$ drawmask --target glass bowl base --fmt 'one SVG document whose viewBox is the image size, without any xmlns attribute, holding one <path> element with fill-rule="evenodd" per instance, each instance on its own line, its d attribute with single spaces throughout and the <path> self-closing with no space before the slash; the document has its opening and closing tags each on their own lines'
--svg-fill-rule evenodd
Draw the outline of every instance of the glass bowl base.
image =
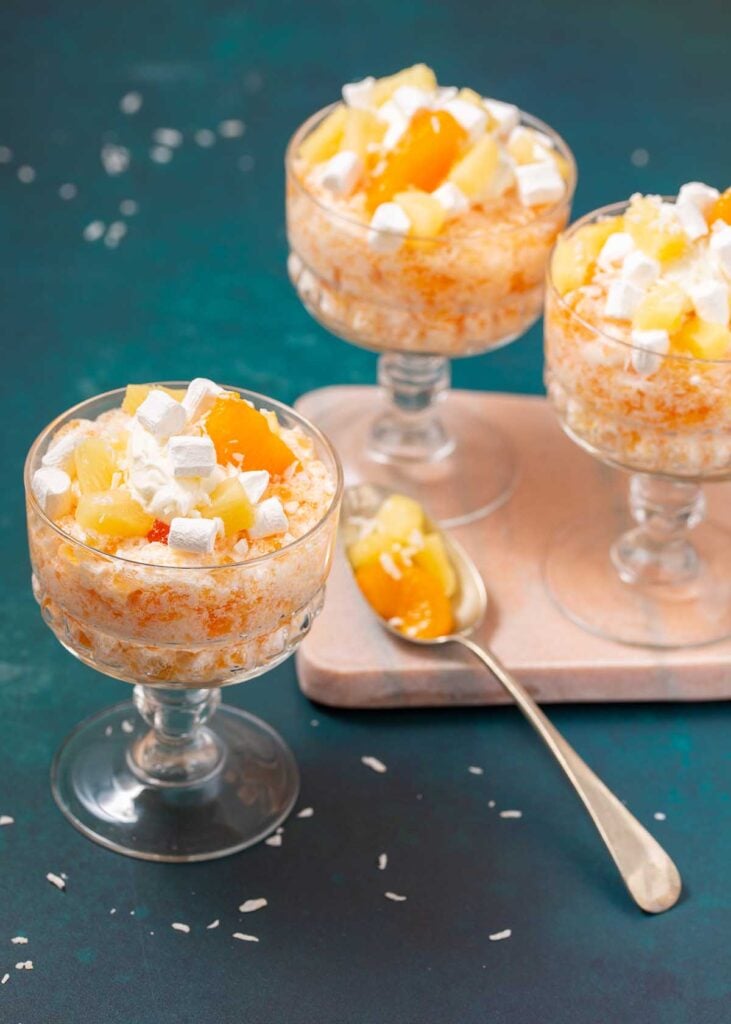
<svg viewBox="0 0 731 1024">
<path fill-rule="evenodd" d="M 224 753 L 220 765 L 207 778 L 187 786 L 147 784 L 130 765 L 129 752 L 132 745 L 150 730 L 131 702 L 124 702 L 85 720 L 69 735 L 54 759 L 51 782 L 54 798 L 65 816 L 87 837 L 108 848 L 134 858 L 166 862 L 191 862 L 220 858 L 252 846 L 274 831 L 289 815 L 299 794 L 299 775 L 293 755 L 279 735 L 260 719 L 230 706 L 221 706 L 206 727 L 214 734 Z"/>
<path fill-rule="evenodd" d="M 437 405 L 437 415 L 450 444 L 445 447 L 446 453 L 435 459 L 421 461 L 409 453 L 391 456 L 374 449 L 369 443 L 375 421 L 387 408 L 377 389 L 356 389 L 345 402 L 328 400 L 326 389 L 321 407 L 308 406 L 308 413 L 338 450 L 344 470 L 346 486 L 370 482 L 392 491 L 408 494 L 423 504 L 431 517 L 446 529 L 475 521 L 500 508 L 513 492 L 516 480 L 516 455 L 510 439 L 490 418 L 474 411 L 474 407 L 458 393 L 451 392 Z"/>
<path fill-rule="evenodd" d="M 622 581 L 612 561 L 610 551 L 618 536 L 616 525 L 579 520 L 562 528 L 551 542 L 544 566 L 544 581 L 550 595 L 562 612 L 577 625 L 598 636 L 625 644 L 661 649 L 701 646 L 731 637 L 731 532 L 706 521 L 691 531 L 690 538 L 699 558 L 699 572 L 690 582 L 677 585 L 640 586 Z"/>
</svg>

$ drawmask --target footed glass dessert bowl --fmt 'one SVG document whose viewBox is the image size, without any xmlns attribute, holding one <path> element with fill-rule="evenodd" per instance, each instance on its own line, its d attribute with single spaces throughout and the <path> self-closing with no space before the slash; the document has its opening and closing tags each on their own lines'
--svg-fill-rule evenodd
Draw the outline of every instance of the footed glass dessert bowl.
<svg viewBox="0 0 731 1024">
<path fill-rule="evenodd" d="M 558 242 L 551 262 L 545 312 L 546 385 L 551 400 L 567 435 L 602 463 L 630 472 L 630 528 L 621 533 L 621 516 L 615 532 L 588 520 L 569 524 L 555 537 L 546 561 L 546 580 L 551 595 L 570 618 L 598 635 L 626 643 L 657 648 L 702 645 L 731 636 L 731 534 L 705 519 L 704 482 L 731 480 L 731 326 L 728 319 L 731 288 L 731 190 L 723 196 L 702 183 L 688 183 L 676 197 L 642 196 L 599 210 L 578 221 Z"/>
<path fill-rule="evenodd" d="M 34 592 L 45 620 L 65 649 L 99 672 L 135 684 L 133 700 L 104 711 L 78 726 L 57 754 L 52 771 L 53 795 L 64 814 L 87 836 L 116 851 L 148 860 L 189 861 L 212 859 L 240 850 L 264 838 L 287 817 L 298 795 L 298 772 L 290 750 L 267 724 L 236 708 L 220 706 L 220 687 L 259 676 L 286 658 L 300 643 L 321 608 L 335 540 L 342 487 L 338 458 L 322 434 L 294 411 L 264 396 L 198 379 L 187 385 L 134 385 L 90 399 L 56 418 L 35 441 L 25 463 L 28 529 Z"/>
<path fill-rule="evenodd" d="M 555 239 L 568 220 L 576 176 L 572 155 L 562 139 L 546 125 L 510 104 L 481 97 L 472 90 L 438 86 L 432 69 L 419 64 L 390 77 L 345 85 L 342 101 L 315 114 L 295 132 L 286 156 L 289 274 L 300 298 L 310 314 L 337 337 L 379 353 L 380 400 L 364 411 L 351 407 L 317 421 L 341 452 L 348 484 L 368 480 L 409 494 L 430 508 L 440 522 L 454 525 L 484 516 L 504 502 L 512 490 L 515 467 L 510 443 L 486 417 L 458 413 L 449 399 L 449 360 L 493 350 L 520 337 L 541 314 L 547 260 Z M 459 511 L 450 506 L 457 494 Z"/>
</svg>

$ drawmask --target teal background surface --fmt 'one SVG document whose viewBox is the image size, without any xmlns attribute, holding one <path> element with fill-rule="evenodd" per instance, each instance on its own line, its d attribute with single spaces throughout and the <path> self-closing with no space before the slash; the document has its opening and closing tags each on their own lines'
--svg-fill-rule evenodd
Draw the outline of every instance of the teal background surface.
<svg viewBox="0 0 731 1024">
<path fill-rule="evenodd" d="M 373 380 L 375 359 L 330 337 L 306 316 L 286 280 L 282 159 L 286 138 L 309 112 L 335 98 L 341 82 L 425 59 L 442 79 L 515 101 L 555 126 L 573 146 L 580 170 L 576 214 L 640 189 L 671 192 L 689 178 L 731 184 L 728 2 L 580 2 L 387 2 L 176 0 L 83 3 L 7 2 L 0 12 L 0 143 L 14 153 L 0 168 L 0 326 L 3 356 L 3 493 L 0 536 L 0 812 L 16 819 L 0 831 L 0 964 L 1 1024 L 360 1024 L 720 1024 L 731 1019 L 729 705 L 564 707 L 551 711 L 559 728 L 675 856 L 687 883 L 683 903 L 662 918 L 646 918 L 631 906 L 582 810 L 518 714 L 511 709 L 389 713 L 340 713 L 313 707 L 297 691 L 293 663 L 226 695 L 279 728 L 296 753 L 313 819 L 289 822 L 281 850 L 265 846 L 208 866 L 158 866 L 125 859 L 88 843 L 63 820 L 49 795 L 48 770 L 54 749 L 80 719 L 128 695 L 126 688 L 75 663 L 44 628 L 30 592 L 20 471 L 30 441 L 52 416 L 89 395 L 135 380 L 204 375 L 266 392 L 286 401 L 317 385 Z M 456 385 L 529 392 L 541 391 L 540 329 L 512 346 L 454 367 Z M 117 250 L 81 239 L 88 222 L 118 220 L 117 206 L 128 197 L 140 206 Z M 149 160 L 152 130 L 178 127 L 186 139 L 166 166 Z M 203 150 L 191 136 L 228 118 L 243 118 L 246 134 Z M 110 178 L 98 159 L 104 141 L 129 146 L 133 161 L 125 174 Z M 131 89 L 142 93 L 145 105 L 133 118 L 121 114 L 118 100 Z M 486 807 L 488 800 L 524 811 L 521 821 L 502 820 Z M 242 919 L 237 905 L 262 895 L 268 909 Z M 390 770 L 377 776 L 359 763 L 365 753 L 381 758 Z M 48 870 L 69 875 L 65 894 L 45 882 Z M 75 182 L 79 195 L 64 203 L 56 192 L 63 182 Z M 236 929 L 258 934 L 259 945 L 233 941 Z M 37 171 L 30 185 L 17 180 L 21 163 Z M 383 899 L 386 888 L 409 895 L 401 905 Z M 487 935 L 511 927 L 511 939 L 492 944 Z M 191 924 L 188 936 L 171 930 L 173 920 Z M 390 855 L 387 872 L 375 870 L 381 851 Z M 32 958 L 33 972 L 13 968 Z"/>
</svg>

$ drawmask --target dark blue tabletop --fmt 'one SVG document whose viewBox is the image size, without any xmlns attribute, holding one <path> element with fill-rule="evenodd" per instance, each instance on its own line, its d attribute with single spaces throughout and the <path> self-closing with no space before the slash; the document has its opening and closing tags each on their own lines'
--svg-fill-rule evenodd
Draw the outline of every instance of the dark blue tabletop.
<svg viewBox="0 0 731 1024">
<path fill-rule="evenodd" d="M 30 594 L 20 481 L 22 458 L 35 433 L 56 413 L 84 397 L 128 381 L 202 374 L 290 399 L 317 385 L 373 380 L 374 358 L 330 337 L 309 319 L 286 282 L 281 160 L 288 133 L 312 110 L 335 97 L 340 82 L 426 59 L 444 79 L 512 100 L 556 126 L 573 145 L 581 171 L 576 212 L 643 190 L 673 191 L 688 178 L 731 184 L 728 47 L 731 8 L 721 0 L 684 4 L 622 0 L 604 8 L 568 0 L 518 2 L 274 3 L 209 0 L 6 4 L 0 14 L 0 147 L 0 214 L 0 309 L 3 355 L 0 628 L 0 812 L 16 820 L 0 829 L 0 965 L 1 1024 L 452 1024 L 629 1024 L 720 1024 L 731 1019 L 729 880 L 729 706 L 562 707 L 551 712 L 560 729 L 675 856 L 687 883 L 684 901 L 665 917 L 647 918 L 632 907 L 578 803 L 519 715 L 511 709 L 358 714 L 314 708 L 297 691 L 293 663 L 226 695 L 279 728 L 296 752 L 303 778 L 302 805 L 314 807 L 314 817 L 289 822 L 280 850 L 267 846 L 209 865 L 158 866 L 125 859 L 88 843 L 61 818 L 49 793 L 48 767 L 61 738 L 83 717 L 128 695 L 126 688 L 73 662 L 44 627 Z M 513 347 L 454 367 L 457 385 L 531 392 L 541 389 L 540 332 L 537 328 Z M 151 133 L 160 126 L 180 129 L 186 139 L 167 165 L 150 159 Z M 127 219 L 129 230 L 116 249 L 81 238 L 85 225 Z M 192 134 L 229 118 L 245 121 L 244 135 L 196 145 Z M 98 157 L 103 144 L 125 145 L 133 157 L 128 171 L 107 175 Z M 132 90 L 144 97 L 137 115 L 122 114 L 118 101 Z M 243 922 L 237 905 L 258 896 L 270 905 Z M 379 776 L 360 764 L 361 755 L 377 755 L 389 768 Z M 65 894 L 44 880 L 48 871 L 69 875 Z M 523 811 L 520 820 L 502 819 L 489 802 Z M 140 205 L 137 215 L 121 218 L 117 207 L 127 198 Z M 236 929 L 258 934 L 259 945 L 233 941 Z M 384 900 L 386 888 L 409 896 L 405 903 Z M 58 197 L 63 183 L 77 186 L 75 199 Z M 22 165 L 35 169 L 33 182 L 18 180 Z M 190 924 L 189 935 L 171 930 L 173 920 Z M 512 938 L 491 943 L 489 935 L 506 929 Z M 390 858 L 385 873 L 375 866 L 381 851 Z"/>
</svg>

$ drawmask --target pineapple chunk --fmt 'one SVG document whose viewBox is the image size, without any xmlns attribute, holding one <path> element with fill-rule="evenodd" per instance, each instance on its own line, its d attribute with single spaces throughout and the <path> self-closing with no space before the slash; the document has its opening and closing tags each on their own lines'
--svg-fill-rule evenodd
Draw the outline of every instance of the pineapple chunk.
<svg viewBox="0 0 731 1024">
<path fill-rule="evenodd" d="M 430 533 L 424 536 L 424 547 L 414 555 L 414 563 L 423 569 L 438 581 L 446 597 L 450 598 L 455 594 L 457 587 L 457 579 L 455 571 L 450 561 L 444 544 L 440 535 L 436 533 Z"/>
<path fill-rule="evenodd" d="M 523 165 L 535 162 L 546 157 L 546 147 L 540 144 L 534 130 L 520 126 L 512 132 L 507 144 L 507 150 L 512 159 L 519 165 Z"/>
<path fill-rule="evenodd" d="M 673 349 L 684 354 L 690 354 L 697 358 L 711 360 L 718 360 L 726 358 L 731 354 L 731 332 L 726 326 L 705 321 L 693 315 L 671 338 Z"/>
<path fill-rule="evenodd" d="M 436 89 L 437 85 L 436 77 L 432 69 L 422 63 L 404 69 L 393 75 L 381 78 L 375 82 L 373 90 L 373 101 L 376 106 L 380 106 L 389 99 L 397 89 L 403 86 L 411 86 L 430 92 Z"/>
<path fill-rule="evenodd" d="M 492 135 L 485 135 L 470 148 L 452 168 L 447 178 L 460 188 L 463 193 L 470 199 L 478 199 L 488 191 L 499 165 L 499 145 Z"/>
<path fill-rule="evenodd" d="M 399 193 L 394 196 L 394 201 L 404 210 L 411 222 L 410 234 L 417 238 L 432 238 L 439 234 L 446 220 L 446 211 L 438 201 L 431 194 L 418 189 L 413 189 L 408 191 Z"/>
<path fill-rule="evenodd" d="M 129 384 L 126 386 L 125 397 L 121 407 L 124 412 L 133 415 L 148 395 L 153 386 L 158 390 L 161 390 L 177 401 L 181 402 L 186 393 L 186 389 L 174 389 L 165 387 L 161 385 L 141 384 Z"/>
<path fill-rule="evenodd" d="M 457 94 L 457 98 L 485 110 L 482 98 L 475 90 L 468 88 L 461 88 Z"/>
<path fill-rule="evenodd" d="M 368 159 L 370 144 L 377 145 L 382 139 L 386 129 L 386 122 L 377 118 L 375 114 L 368 110 L 353 108 L 348 108 L 346 113 L 343 138 L 342 149 L 357 153 L 364 162 Z"/>
<path fill-rule="evenodd" d="M 409 544 L 415 532 L 420 535 L 423 527 L 423 511 L 419 503 L 403 495 L 392 495 L 383 502 L 373 522 L 373 529 L 349 547 L 348 556 L 355 569 L 385 553 L 393 553 L 397 545 Z"/>
<path fill-rule="evenodd" d="M 109 490 L 112 484 L 112 480 L 117 468 L 112 450 L 101 438 L 89 437 L 80 442 L 74 452 L 74 458 L 76 473 L 81 493 L 86 494 Z"/>
<path fill-rule="evenodd" d="M 395 494 L 388 497 L 382 504 L 376 516 L 376 522 L 383 532 L 395 539 L 407 542 L 414 530 L 421 531 L 423 526 L 424 514 L 421 505 L 414 499 L 399 494 Z"/>
<path fill-rule="evenodd" d="M 632 237 L 636 245 L 647 255 L 661 262 L 669 262 L 682 256 L 687 249 L 687 239 L 678 223 L 663 223 L 661 219 L 661 208 L 652 197 L 636 197 L 625 213 L 625 229 Z"/>
<path fill-rule="evenodd" d="M 637 309 L 633 318 L 633 328 L 643 330 L 662 329 L 672 334 L 680 329 L 686 316 L 692 309 L 691 300 L 679 285 L 661 281 L 651 288 Z"/>
<path fill-rule="evenodd" d="M 234 476 L 223 481 L 211 494 L 211 504 L 200 511 L 203 516 L 209 518 L 220 517 L 224 524 L 226 536 L 236 535 L 242 530 L 248 529 L 253 525 L 255 516 L 253 506 L 249 500 L 239 480 Z"/>
<path fill-rule="evenodd" d="M 308 168 L 329 159 L 337 153 L 341 147 L 346 120 L 346 107 L 342 104 L 338 104 L 335 108 L 301 143 L 298 155 L 304 160 Z"/>
<path fill-rule="evenodd" d="M 125 490 L 118 489 L 88 494 L 82 494 L 76 510 L 76 520 L 84 530 L 110 536 L 129 538 L 145 536 L 154 524 L 154 517 L 146 513 L 140 505 Z"/>
<path fill-rule="evenodd" d="M 622 230 L 622 217 L 614 217 L 578 228 L 572 235 L 561 237 L 556 244 L 551 263 L 551 276 L 555 287 L 562 296 L 588 282 L 595 262 L 603 246 L 610 235 Z"/>
</svg>

